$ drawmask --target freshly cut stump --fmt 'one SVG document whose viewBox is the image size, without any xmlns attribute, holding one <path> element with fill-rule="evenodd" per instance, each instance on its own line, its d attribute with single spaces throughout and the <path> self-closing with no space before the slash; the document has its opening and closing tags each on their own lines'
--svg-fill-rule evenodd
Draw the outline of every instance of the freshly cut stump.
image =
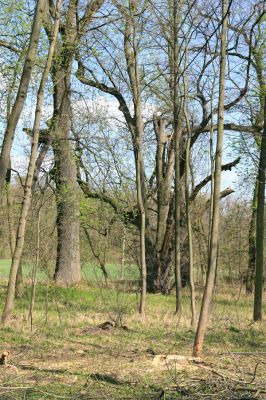
<svg viewBox="0 0 266 400">
<path fill-rule="evenodd" d="M 192 367 L 191 362 L 201 362 L 200 358 L 189 357 L 181 355 L 171 354 L 167 354 L 169 355 L 157 355 L 154 357 L 152 362 L 153 366 L 160 368 L 166 368 L 173 367 L 177 369 L 184 369 L 188 367 L 188 365 L 190 369 Z"/>
</svg>

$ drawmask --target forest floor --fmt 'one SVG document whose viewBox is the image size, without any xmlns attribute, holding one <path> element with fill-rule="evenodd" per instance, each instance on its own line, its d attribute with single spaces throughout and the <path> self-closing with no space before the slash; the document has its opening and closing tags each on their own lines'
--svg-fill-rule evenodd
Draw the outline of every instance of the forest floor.
<svg viewBox="0 0 266 400">
<path fill-rule="evenodd" d="M 184 289 L 184 296 L 182 314 L 179 321 L 174 314 L 175 296 L 148 295 L 146 317 L 142 320 L 137 313 L 138 295 L 133 292 L 128 292 L 121 287 L 102 288 L 83 283 L 80 287 L 65 289 L 43 284 L 38 285 L 32 327 L 27 320 L 30 292 L 29 286 L 23 299 L 17 300 L 10 324 L 0 329 L 1 346 L 0 351 L 10 351 L 8 365 L 0 367 L 0 399 L 160 399 L 266 399 L 266 322 L 252 323 L 252 297 L 239 293 L 239 289 L 235 288 L 224 290 L 218 288 L 213 306 L 201 362 L 190 359 L 193 343 L 194 333 L 190 326 L 190 314 L 188 290 Z M 102 329 L 99 325 L 107 321 L 113 322 L 119 315 L 125 328 Z M 4 300 L 6 282 L 2 281 L 0 293 L 2 304 Z M 181 355 L 189 358 L 172 361 L 170 355 Z M 167 360 L 157 355 L 168 356 Z M 200 293 L 197 297 L 199 309 Z"/>
</svg>

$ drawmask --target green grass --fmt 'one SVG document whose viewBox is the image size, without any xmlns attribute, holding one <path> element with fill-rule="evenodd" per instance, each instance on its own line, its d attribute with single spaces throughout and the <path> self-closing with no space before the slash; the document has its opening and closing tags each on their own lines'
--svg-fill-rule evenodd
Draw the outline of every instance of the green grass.
<svg viewBox="0 0 266 400">
<path fill-rule="evenodd" d="M 83 265 L 82 270 L 83 279 L 93 282 L 94 281 L 100 281 L 104 279 L 104 277 L 100 267 L 95 264 L 89 262 Z M 125 265 L 123 272 L 123 279 L 130 280 L 135 280 L 139 279 L 139 271 L 136 265 Z M 113 263 L 110 263 L 105 266 L 110 279 L 117 280 L 121 279 L 121 265 Z M 0 259 L 0 280 L 4 281 L 8 279 L 11 262 L 11 259 Z M 26 280 L 31 279 L 33 264 L 30 262 L 23 262 L 23 274 Z M 48 275 L 44 268 L 40 268 L 37 273 L 37 280 L 42 282 L 47 280 Z"/>
<path fill-rule="evenodd" d="M 125 265 L 123 271 L 123 276 L 121 270 L 121 266 L 116 263 L 107 263 L 106 268 L 109 278 L 115 280 L 122 279 L 131 280 L 135 280 L 139 279 L 139 271 L 136 265 Z M 103 274 L 99 266 L 95 264 L 91 263 L 86 263 L 82 268 L 82 273 L 84 278 L 90 280 L 94 280 L 98 281 L 103 279 Z"/>
<path fill-rule="evenodd" d="M 4 281 L 8 280 L 11 263 L 11 259 L 0 259 L 0 280 Z M 23 262 L 22 266 L 23 268 L 23 274 L 26 280 L 31 279 L 32 274 L 32 270 L 33 264 L 30 262 Z M 47 275 L 43 270 L 39 270 L 37 276 L 38 280 L 42 280 L 42 281 L 46 279 Z"/>
</svg>

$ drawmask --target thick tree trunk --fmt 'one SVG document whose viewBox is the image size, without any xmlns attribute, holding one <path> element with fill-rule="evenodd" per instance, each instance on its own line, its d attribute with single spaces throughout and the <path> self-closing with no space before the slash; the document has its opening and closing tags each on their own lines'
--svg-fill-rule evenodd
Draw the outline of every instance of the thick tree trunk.
<svg viewBox="0 0 266 400">
<path fill-rule="evenodd" d="M 35 60 L 37 50 L 45 2 L 47 0 L 38 0 L 36 6 L 33 24 L 27 53 L 16 98 L 7 122 L 7 127 L 4 136 L 0 159 L 0 193 L 3 189 L 7 170 L 10 158 L 10 155 L 16 128 L 20 116 L 26 99 L 30 80 Z"/>
<path fill-rule="evenodd" d="M 197 330 L 194 343 L 193 354 L 196 358 L 201 355 L 207 324 L 210 306 L 215 283 L 216 267 L 218 247 L 220 208 L 220 194 L 221 178 L 222 156 L 223 144 L 224 122 L 224 88 L 226 64 L 226 46 L 227 24 L 227 13 L 228 5 L 227 0 L 223 0 L 222 5 L 222 24 L 220 60 L 219 98 L 218 113 L 218 125 L 217 140 L 215 160 L 214 188 L 213 199 L 213 214 L 211 235 L 210 242 L 210 248 L 209 263 L 207 277 L 207 281 L 205 287 Z"/>
<path fill-rule="evenodd" d="M 262 320 L 262 306 L 264 271 L 264 220 L 265 198 L 265 187 L 266 165 L 266 95 L 264 101 L 264 128 L 262 136 L 261 145 L 260 157 L 259 164 L 258 185 L 257 204 L 256 227 L 256 272 L 255 279 L 254 302 L 254 308 L 253 317 L 254 321 Z"/>
<path fill-rule="evenodd" d="M 58 284 L 69 286 L 79 282 L 81 278 L 80 263 L 80 223 L 79 218 L 80 214 L 79 203 L 79 187 L 77 181 L 77 169 L 75 156 L 70 139 L 71 117 L 71 79 L 72 65 L 76 49 L 79 41 L 86 31 L 88 26 L 94 15 L 99 9 L 105 0 L 95 0 L 84 2 L 84 15 L 79 18 L 78 6 L 78 2 L 71 0 L 65 10 L 65 19 L 62 27 L 60 39 L 57 43 L 52 71 L 52 76 L 54 87 L 54 112 L 52 120 L 51 133 L 53 139 L 52 144 L 55 160 L 54 179 L 56 184 L 57 214 L 57 251 L 56 266 L 54 275 L 54 279 Z M 46 12 L 47 16 L 46 21 L 46 28 L 48 37 L 50 37 L 50 13 L 49 4 L 47 4 Z"/>
<path fill-rule="evenodd" d="M 53 138 L 52 145 L 55 159 L 54 178 L 56 186 L 56 195 L 57 217 L 56 221 L 57 229 L 57 250 L 56 265 L 54 275 L 54 279 L 57 284 L 65 286 L 71 286 L 79 282 L 81 278 L 80 259 L 80 220 L 79 197 L 79 189 L 77 181 L 77 169 L 74 152 L 71 141 L 69 139 L 72 115 L 71 108 L 71 73 L 77 35 L 75 24 L 76 16 L 76 7 L 75 2 L 70 2 L 67 12 L 66 24 L 64 28 L 64 33 L 61 38 L 62 44 L 57 43 L 56 51 L 52 68 L 52 76 L 54 87 L 54 114 L 53 114 L 51 131 Z"/>
<path fill-rule="evenodd" d="M 173 141 L 166 135 L 165 126 L 165 121 L 154 114 L 154 128 L 156 135 L 157 144 L 156 159 L 156 174 L 157 196 L 157 221 L 155 247 L 153 264 L 154 274 L 153 273 L 154 280 L 152 284 L 154 289 L 159 291 L 164 294 L 168 294 L 173 286 L 172 284 L 173 270 L 171 249 L 172 251 L 173 213 L 174 205 L 172 189 L 172 184 L 174 172 L 174 150 Z"/>
<path fill-rule="evenodd" d="M 155 282 L 155 286 L 157 290 L 164 294 L 169 294 L 173 286 L 173 277 L 174 267 L 173 263 L 174 243 L 174 225 L 174 197 L 173 195 L 170 203 L 169 210 L 166 222 L 166 228 L 162 246 L 159 255 L 159 260 L 157 257 L 157 274 Z"/>
<path fill-rule="evenodd" d="M 174 286 L 174 259 L 175 241 L 174 235 L 175 231 L 174 212 L 174 207 L 175 199 L 173 194 L 170 203 L 169 210 L 166 222 L 166 228 L 161 249 L 158 255 L 156 251 L 156 241 L 151 239 L 148 234 L 146 239 L 147 245 L 147 254 L 146 252 L 148 274 L 147 289 L 150 292 L 158 292 L 169 295 Z M 187 238 L 187 233 L 185 227 L 181 222 L 180 236 L 181 248 L 180 247 L 182 264 L 181 271 L 181 283 L 182 287 L 189 283 L 189 264 L 184 261 L 188 253 Z M 184 220 L 182 216 L 180 220 Z"/>
<path fill-rule="evenodd" d="M 70 72 L 64 73 L 64 80 L 59 83 L 55 86 L 55 93 L 56 101 L 55 105 L 60 104 L 59 109 L 55 106 L 55 113 L 56 117 L 54 127 L 55 137 L 53 143 L 55 162 L 56 201 L 57 207 L 57 221 L 56 219 L 58 237 L 57 242 L 57 252 L 56 265 L 54 277 L 55 281 L 59 284 L 70 286 L 79 282 L 81 278 L 80 263 L 80 237 L 79 189 L 77 181 L 77 172 L 73 149 L 69 137 L 71 122 L 70 83 Z"/>
<path fill-rule="evenodd" d="M 249 229 L 249 247 L 248 254 L 249 252 L 248 267 L 246 279 L 246 293 L 250 293 L 249 294 L 253 292 L 255 274 L 256 262 L 256 221 L 257 207 L 258 179 L 257 177 L 255 184 L 255 185 L 252 204 L 252 212 L 250 224 Z"/>
<path fill-rule="evenodd" d="M 2 317 L 2 323 L 4 324 L 8 321 L 11 312 L 13 308 L 15 293 L 16 278 L 21 259 L 24 243 L 25 234 L 27 217 L 31 202 L 32 187 L 35 167 L 35 163 L 37 155 L 39 138 L 39 133 L 41 120 L 45 86 L 47 81 L 52 62 L 54 50 L 59 28 L 59 21 L 61 0 L 58 0 L 57 4 L 56 15 L 52 38 L 48 54 L 46 65 L 43 73 L 38 92 L 33 131 L 33 135 L 30 158 L 27 174 L 24 190 L 24 195 L 17 232 L 16 243 L 12 259 L 9 278 L 4 310 Z"/>
</svg>

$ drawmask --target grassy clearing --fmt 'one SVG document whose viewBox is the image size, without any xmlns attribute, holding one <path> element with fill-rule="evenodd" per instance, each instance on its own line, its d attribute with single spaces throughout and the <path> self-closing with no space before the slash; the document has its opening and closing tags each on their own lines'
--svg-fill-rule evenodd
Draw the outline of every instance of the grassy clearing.
<svg viewBox="0 0 266 400">
<path fill-rule="evenodd" d="M 106 267 L 108 275 L 110 279 L 121 279 L 121 275 L 123 275 L 123 279 L 130 280 L 135 280 L 139 279 L 139 271 L 136 265 L 126 265 L 122 273 L 120 265 L 115 263 L 109 263 Z M 103 275 L 101 269 L 95 264 L 89 262 L 83 265 L 82 270 L 83 279 L 92 282 L 96 282 L 103 279 Z M 11 262 L 11 259 L 0 259 L 0 280 L 6 280 L 8 279 Z M 26 280 L 30 280 L 32 275 L 32 263 L 25 261 L 27 262 L 23 262 L 23 270 L 24 276 Z M 43 282 L 47 280 L 48 275 L 46 270 L 41 267 L 37 273 L 37 280 Z"/>
<path fill-rule="evenodd" d="M 265 322 L 252 324 L 252 298 L 243 294 L 237 300 L 233 288 L 227 293 L 221 290 L 217 291 L 205 344 L 203 365 L 199 366 L 191 362 L 186 365 L 153 365 L 153 354 L 168 354 L 191 355 L 194 333 L 190 327 L 189 293 L 184 290 L 183 311 L 179 322 L 174 315 L 174 296 L 148 295 L 147 302 L 147 315 L 145 320 L 140 319 L 137 310 L 139 298 L 138 293 L 123 291 L 121 284 L 119 290 L 115 288 L 98 287 L 84 283 L 79 287 L 66 289 L 40 283 L 37 289 L 35 310 L 32 332 L 27 319 L 30 291 L 28 286 L 23 300 L 17 301 L 10 325 L 0 329 L 1 351 L 10 350 L 10 367 L 1 370 L 0 399 L 52 399 L 61 398 L 78 399 L 101 398 L 107 399 L 128 398 L 157 398 L 164 387 L 177 383 L 181 389 L 173 392 L 167 390 L 165 399 L 181 399 L 188 393 L 190 398 L 215 398 L 225 390 L 222 384 L 229 388 L 231 384 L 241 386 L 241 383 L 233 382 L 231 378 L 240 382 L 252 380 L 255 366 L 259 363 L 254 382 L 259 388 L 265 378 L 266 333 Z M 117 313 L 123 313 L 123 323 L 128 329 L 102 330 L 98 325 L 105 321 L 115 320 Z M 6 282 L 2 280 L 0 295 L 3 305 Z M 197 301 L 199 310 L 200 296 L 198 292 Z M 258 398 L 263 398 L 264 393 L 259 393 Z M 221 378 L 224 374 L 227 378 Z"/>
</svg>

